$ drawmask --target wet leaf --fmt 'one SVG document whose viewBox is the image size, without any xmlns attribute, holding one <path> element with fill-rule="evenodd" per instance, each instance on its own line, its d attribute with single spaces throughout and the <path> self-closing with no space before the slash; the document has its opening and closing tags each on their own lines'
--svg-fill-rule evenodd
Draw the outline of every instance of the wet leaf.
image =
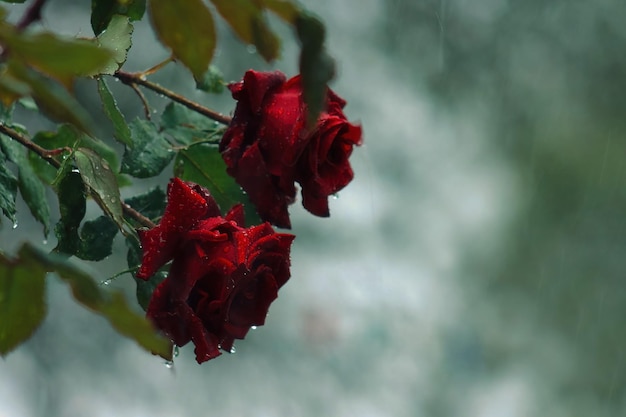
<svg viewBox="0 0 626 417">
<path fill-rule="evenodd" d="M 98 35 L 110 26 L 110 22 L 114 15 L 121 15 L 126 16 L 132 21 L 140 20 L 144 15 L 146 7 L 146 0 L 92 0 L 91 25 L 95 34 Z"/>
<path fill-rule="evenodd" d="M 55 226 L 54 232 L 58 242 L 54 250 L 68 255 L 73 255 L 77 253 L 80 242 L 78 231 L 80 224 L 86 213 L 86 203 L 85 188 L 82 177 L 78 172 L 67 170 L 57 183 L 57 192 L 59 204 L 60 219 Z"/>
<path fill-rule="evenodd" d="M 18 186 L 21 194 L 30 211 L 34 218 L 44 226 L 44 235 L 47 236 L 49 230 L 50 216 L 50 212 L 45 188 L 41 181 L 29 163 L 26 149 L 15 141 L 4 135 L 0 135 L 0 146 L 10 161 L 16 164 L 18 171 Z"/>
<path fill-rule="evenodd" d="M 70 123 L 85 132 L 89 132 L 92 124 L 90 117 L 82 105 L 77 102 L 64 87 L 50 79 L 12 60 L 9 64 L 11 75 L 29 88 L 30 94 L 44 114 L 56 121 Z"/>
<path fill-rule="evenodd" d="M 127 146 L 122 161 L 121 172 L 131 175 L 138 178 L 148 178 L 159 174 L 170 162 L 174 156 L 171 145 L 158 130 L 155 124 L 150 121 L 137 119 L 130 123 L 130 127 L 133 145 Z"/>
<path fill-rule="evenodd" d="M 172 50 L 174 56 L 190 69 L 195 79 L 199 80 L 207 70 L 211 61 L 216 45 L 216 34 L 212 15 L 202 0 L 188 0 L 184 1 L 174 0 L 161 0 L 150 2 L 150 13 L 154 29 L 162 43 Z"/>
<path fill-rule="evenodd" d="M 132 145 L 131 133 L 127 123 L 119 109 L 115 100 L 111 92 L 103 78 L 98 78 L 98 90 L 105 113 L 112 122 L 114 129 L 114 137 L 120 142 L 126 145 Z"/>
<path fill-rule="evenodd" d="M 233 206 L 238 203 L 244 203 L 247 225 L 262 223 L 249 199 L 232 177 L 226 173 L 226 167 L 217 146 L 204 143 L 195 143 L 184 149 L 180 150 L 176 158 L 174 175 L 182 179 L 194 182 L 208 188 L 224 214 Z"/>
<path fill-rule="evenodd" d="M 5 216 L 15 223 L 16 219 L 15 217 L 16 211 L 15 201 L 17 193 L 18 183 L 17 179 L 13 173 L 8 168 L 6 162 L 6 157 L 3 152 L 0 152 L 0 208 Z"/>
<path fill-rule="evenodd" d="M 124 221 L 119 189 L 116 177 L 106 160 L 92 150 L 85 148 L 79 148 L 74 154 L 74 159 L 84 183 L 92 191 L 91 195 L 98 204 L 108 216 L 112 218 L 121 230 L 123 227 Z"/>
<path fill-rule="evenodd" d="M 246 43 L 255 45 L 260 55 L 267 61 L 271 61 L 279 57 L 280 46 L 280 42 L 278 38 L 270 29 L 268 25 L 262 9 L 258 1 L 248 0 L 211 0 L 220 14 L 224 18 L 239 37 Z"/>
<path fill-rule="evenodd" d="M 45 299 L 45 280 L 46 270 L 41 265 L 21 259 L 10 259 L 0 253 L 0 355 L 5 356 L 19 345 L 31 337 L 45 317 L 47 309 Z"/>
<path fill-rule="evenodd" d="M 84 76 L 99 72 L 109 61 L 113 55 L 112 51 L 100 47 L 89 40 L 72 38 L 65 39 L 51 33 L 41 33 L 19 32 L 9 25 L 0 23 L 0 42 L 8 49 L 11 60 L 33 68 L 59 81 L 66 87 L 70 87 L 74 76 Z"/>
<path fill-rule="evenodd" d="M 87 274 L 78 268 L 67 259 L 40 251 L 26 244 L 20 251 L 20 259 L 30 264 L 43 266 L 46 270 L 56 273 L 62 281 L 66 282 L 70 287 L 74 298 L 85 307 L 107 319 L 110 323 L 119 333 L 132 339 L 145 349 L 166 359 L 171 359 L 172 353 L 171 342 L 158 334 L 152 325 L 145 317 L 134 312 L 129 306 L 121 292 L 110 293 L 105 291 Z"/>
<path fill-rule="evenodd" d="M 132 34 L 134 29 L 133 25 L 129 22 L 129 18 L 121 15 L 114 15 L 110 21 L 107 28 L 101 33 L 97 37 L 95 41 L 98 46 L 112 51 L 111 56 L 107 63 L 88 75 L 107 74 L 111 75 L 121 68 L 127 57 L 128 52 L 132 45 Z"/>
<path fill-rule="evenodd" d="M 134 209 L 153 221 L 163 215 L 166 203 L 166 194 L 161 188 L 155 187 L 145 193 L 125 200 L 126 203 Z M 140 223 L 133 223 L 132 218 L 131 221 L 135 227 L 141 227 Z"/>
<path fill-rule="evenodd" d="M 76 256 L 84 260 L 93 261 L 100 261 L 112 254 L 112 249 L 113 241 L 119 229 L 113 221 L 108 216 L 100 216 L 94 220 L 88 221 L 84 223 L 80 231 L 80 244 Z"/>
<path fill-rule="evenodd" d="M 220 124 L 181 105 L 172 102 L 167 105 L 161 117 L 161 125 L 163 132 L 168 134 L 177 142 L 183 145 L 188 145 L 194 142 L 202 141 L 214 138 L 218 141 L 224 127 Z"/>
</svg>

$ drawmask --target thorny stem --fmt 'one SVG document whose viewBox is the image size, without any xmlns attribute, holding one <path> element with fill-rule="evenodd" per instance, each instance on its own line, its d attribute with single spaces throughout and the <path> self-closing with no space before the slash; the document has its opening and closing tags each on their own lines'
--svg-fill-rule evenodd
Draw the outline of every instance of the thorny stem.
<svg viewBox="0 0 626 417">
<path fill-rule="evenodd" d="M 0 133 L 4 134 L 31 150 L 41 157 L 44 160 L 57 169 L 61 167 L 61 163 L 52 156 L 59 154 L 60 149 L 50 150 L 45 149 L 34 143 L 26 137 L 2 123 L 0 123 Z M 124 202 L 121 203 L 124 214 L 140 223 L 145 227 L 152 228 L 156 226 L 151 220 L 140 213 Z M 61 148 L 62 152 L 66 148 Z"/>
<path fill-rule="evenodd" d="M 137 84 L 149 89 L 157 93 L 167 97 L 181 104 L 194 111 L 220 123 L 227 125 L 231 124 L 231 118 L 218 112 L 216 112 L 186 98 L 170 90 L 165 88 L 158 84 L 148 81 L 142 77 L 142 73 L 136 74 L 122 71 L 118 71 L 113 75 L 125 84 L 132 86 L 133 84 Z"/>
<path fill-rule="evenodd" d="M 23 30 L 33 23 L 37 21 L 41 20 L 41 11 L 43 7 L 47 0 L 35 0 L 33 4 L 29 7 L 19 22 L 17 23 L 16 28 L 19 30 Z"/>
</svg>

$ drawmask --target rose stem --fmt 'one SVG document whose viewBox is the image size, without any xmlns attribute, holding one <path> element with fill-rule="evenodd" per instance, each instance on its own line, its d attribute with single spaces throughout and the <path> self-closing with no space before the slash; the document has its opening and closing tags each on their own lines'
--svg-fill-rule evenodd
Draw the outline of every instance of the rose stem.
<svg viewBox="0 0 626 417">
<path fill-rule="evenodd" d="M 118 71 L 113 75 L 125 84 L 132 86 L 133 84 L 137 84 L 147 88 L 157 93 L 167 97 L 181 104 L 194 111 L 222 124 L 229 125 L 232 119 L 227 116 L 209 109 L 178 94 L 155 83 L 148 81 L 142 77 L 141 73 L 137 74 L 122 71 Z"/>
<path fill-rule="evenodd" d="M 56 159 L 53 156 L 61 152 L 64 149 L 47 150 L 34 143 L 30 140 L 16 131 L 10 128 L 4 124 L 0 123 L 0 132 L 6 135 L 37 154 L 44 160 L 57 169 L 61 168 L 61 163 Z M 151 228 L 157 226 L 152 221 L 140 213 L 124 202 L 121 203 L 124 214 L 131 218 L 132 218 L 144 226 Z"/>
</svg>

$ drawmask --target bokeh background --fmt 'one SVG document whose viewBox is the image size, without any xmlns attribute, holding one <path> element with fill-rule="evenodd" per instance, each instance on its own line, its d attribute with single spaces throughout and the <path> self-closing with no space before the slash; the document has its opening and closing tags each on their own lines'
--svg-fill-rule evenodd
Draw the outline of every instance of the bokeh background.
<svg viewBox="0 0 626 417">
<path fill-rule="evenodd" d="M 363 126 L 365 144 L 353 153 L 355 180 L 332 201 L 330 219 L 313 218 L 298 205 L 292 207 L 294 234 L 292 277 L 271 308 L 267 323 L 236 344 L 237 352 L 197 366 L 191 345 L 183 348 L 172 369 L 114 332 L 105 321 L 74 304 L 66 286 L 52 278 L 49 283 L 49 316 L 33 338 L 0 362 L 0 417 L 284 416 L 433 417 L 626 416 L 626 365 L 625 361 L 626 265 L 626 6 L 619 0 L 524 0 L 313 0 L 302 2 L 326 22 L 331 54 L 338 59 L 339 73 L 332 87 L 347 100 L 346 115 Z M 297 70 L 297 46 L 290 30 L 277 21 L 274 26 L 284 37 L 283 59 L 270 67 L 237 41 L 223 24 L 216 63 L 229 80 L 239 80 L 246 68 L 278 68 L 292 76 Z M 44 27 L 70 35 L 90 36 L 89 2 L 51 0 L 45 10 Z M 235 105 L 228 95 L 214 96 L 195 91 L 189 74 L 171 64 L 152 79 L 207 105 L 229 113 Z M 146 21 L 137 24 L 127 70 L 142 70 L 166 58 Z M 25 239 L 53 248 L 53 237 L 45 244 L 40 226 L 31 223 L 22 203 L 17 230 L 4 220 L 0 234 L 2 249 L 12 251 Z M 126 268 L 122 241 L 107 262 L 84 266 L 101 280 Z M 78 85 L 79 98 L 98 118 L 101 136 L 110 136 L 92 83 Z M 129 120 L 142 114 L 139 101 L 129 88 L 111 83 Z M 134 285 L 128 274 L 111 283 L 133 295 Z M 167 175 L 123 191 L 127 196 L 154 183 L 165 186 Z M 25 113 L 21 117 L 33 130 L 51 126 Z M 166 100 L 147 94 L 156 109 L 164 108 Z M 11 18 L 18 18 L 24 6 L 11 6 Z"/>
</svg>

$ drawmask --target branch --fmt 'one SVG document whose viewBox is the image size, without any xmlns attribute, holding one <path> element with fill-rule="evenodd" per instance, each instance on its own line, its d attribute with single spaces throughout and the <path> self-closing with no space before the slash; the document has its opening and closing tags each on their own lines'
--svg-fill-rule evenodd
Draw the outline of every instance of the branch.
<svg viewBox="0 0 626 417">
<path fill-rule="evenodd" d="M 41 11 L 43 7 L 47 0 L 35 0 L 33 4 L 29 7 L 15 27 L 19 30 L 23 30 L 33 23 L 37 21 L 41 20 Z"/>
<path fill-rule="evenodd" d="M 0 132 L 11 138 L 37 154 L 55 168 L 60 169 L 61 163 L 53 157 L 66 150 L 71 151 L 69 148 L 61 148 L 52 150 L 48 150 L 36 144 L 21 134 L 2 123 L 0 123 Z M 144 226 L 151 228 L 157 226 L 151 220 L 140 213 L 124 202 L 121 202 L 122 208 L 125 215 L 135 220 Z"/>
<path fill-rule="evenodd" d="M 146 80 L 139 74 L 130 73 L 122 71 L 118 71 L 113 75 L 125 84 L 131 86 L 135 84 L 140 85 L 183 105 L 190 109 L 211 119 L 223 124 L 228 125 L 231 123 L 231 118 L 218 112 L 216 112 L 186 98 L 170 90 L 165 88 L 160 85 Z"/>
</svg>

